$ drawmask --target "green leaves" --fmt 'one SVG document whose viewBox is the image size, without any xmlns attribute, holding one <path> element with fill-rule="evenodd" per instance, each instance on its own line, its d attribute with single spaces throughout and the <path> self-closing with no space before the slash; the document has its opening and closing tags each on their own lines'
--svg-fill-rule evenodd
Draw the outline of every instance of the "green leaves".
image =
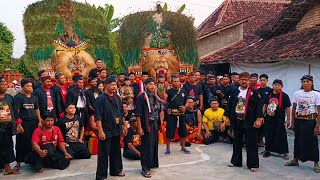
<svg viewBox="0 0 320 180">
<path fill-rule="evenodd" d="M 12 33 L 4 24 L 0 22 L 0 72 L 1 72 L 10 65 L 13 51 L 13 46 L 14 38 Z"/>
<path fill-rule="evenodd" d="M 186 6 L 184 3 L 177 11 L 179 14 L 183 14 L 181 13 L 185 10 Z"/>
</svg>

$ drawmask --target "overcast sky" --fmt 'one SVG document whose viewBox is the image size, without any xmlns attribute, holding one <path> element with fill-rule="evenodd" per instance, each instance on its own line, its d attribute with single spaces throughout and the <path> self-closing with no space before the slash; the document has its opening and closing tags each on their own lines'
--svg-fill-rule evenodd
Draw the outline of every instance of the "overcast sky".
<svg viewBox="0 0 320 180">
<path fill-rule="evenodd" d="M 195 25 L 196 27 L 210 15 L 224 0 L 164 0 L 160 1 L 152 0 L 75 0 L 81 2 L 89 2 L 87 3 L 103 6 L 106 4 L 111 4 L 115 7 L 114 17 L 122 17 L 128 14 L 143 10 L 147 10 L 155 8 L 156 2 L 167 2 L 169 10 L 176 11 L 182 4 L 186 3 L 186 8 L 184 14 L 193 16 L 195 19 Z M 0 22 L 2 22 L 13 32 L 15 39 L 13 56 L 17 58 L 23 55 L 25 48 L 25 40 L 23 26 L 22 21 L 24 13 L 28 5 L 39 0 L 0 0 Z"/>
</svg>

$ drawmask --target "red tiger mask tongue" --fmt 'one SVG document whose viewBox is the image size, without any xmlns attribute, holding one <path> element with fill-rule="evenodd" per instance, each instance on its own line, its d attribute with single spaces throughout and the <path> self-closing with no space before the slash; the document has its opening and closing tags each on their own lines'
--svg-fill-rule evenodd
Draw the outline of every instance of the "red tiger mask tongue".
<svg viewBox="0 0 320 180">
<path fill-rule="evenodd" d="M 160 74 L 164 74 L 164 70 L 160 70 L 159 73 Z"/>
</svg>

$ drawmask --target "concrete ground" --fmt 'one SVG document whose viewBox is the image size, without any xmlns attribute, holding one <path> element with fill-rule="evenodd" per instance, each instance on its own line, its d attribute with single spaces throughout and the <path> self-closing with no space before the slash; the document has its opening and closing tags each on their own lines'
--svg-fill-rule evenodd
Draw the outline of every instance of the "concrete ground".
<svg viewBox="0 0 320 180">
<path fill-rule="evenodd" d="M 285 167 L 284 165 L 285 161 L 280 157 L 272 156 L 268 158 L 263 158 L 260 154 L 260 168 L 258 172 L 252 173 L 245 165 L 246 154 L 245 149 L 243 150 L 244 160 L 244 166 L 240 168 L 231 168 L 226 166 L 229 164 L 232 153 L 232 145 L 221 143 L 216 143 L 209 146 L 192 144 L 190 148 L 191 154 L 189 155 L 181 153 L 178 143 L 172 143 L 171 155 L 167 156 L 164 155 L 165 145 L 160 145 L 159 148 L 160 168 L 151 171 L 152 175 L 153 175 L 151 179 L 167 180 L 182 179 L 186 180 L 221 179 L 244 179 L 248 180 L 255 179 L 295 179 L 300 180 L 304 179 L 313 180 L 320 180 L 320 174 L 313 173 L 313 162 L 301 163 L 299 167 Z M 0 180 L 27 180 L 31 179 L 42 180 L 56 180 L 60 179 L 67 180 L 90 180 L 95 178 L 96 162 L 97 157 L 93 156 L 90 160 L 73 160 L 68 168 L 62 171 L 58 170 L 46 169 L 44 173 L 42 174 L 35 173 L 29 166 L 22 165 L 21 174 L 17 175 L 6 176 L 0 175 Z M 125 177 L 110 177 L 107 179 L 115 180 L 117 179 L 126 180 L 146 179 L 140 175 L 140 162 L 123 159 Z M 293 136 L 289 134 L 288 137 L 290 153 L 290 158 L 292 158 L 293 144 Z M 259 148 L 260 153 L 265 148 Z"/>
</svg>

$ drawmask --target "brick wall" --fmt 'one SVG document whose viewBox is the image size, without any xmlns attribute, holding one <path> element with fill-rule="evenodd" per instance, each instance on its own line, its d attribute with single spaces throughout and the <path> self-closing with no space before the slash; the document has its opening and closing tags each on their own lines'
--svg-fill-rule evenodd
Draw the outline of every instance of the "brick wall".
<svg viewBox="0 0 320 180">
<path fill-rule="evenodd" d="M 210 54 L 217 51 L 221 49 L 229 46 L 233 44 L 242 40 L 243 38 L 243 24 L 240 24 L 221 31 L 217 33 L 199 40 L 197 40 L 197 44 L 199 57 L 201 57 L 205 55 Z"/>
<path fill-rule="evenodd" d="M 308 28 L 310 28 L 316 26 L 320 26 L 320 4 L 318 4 L 305 14 L 305 15 L 297 25 L 297 30 L 302 30 Z"/>
</svg>

